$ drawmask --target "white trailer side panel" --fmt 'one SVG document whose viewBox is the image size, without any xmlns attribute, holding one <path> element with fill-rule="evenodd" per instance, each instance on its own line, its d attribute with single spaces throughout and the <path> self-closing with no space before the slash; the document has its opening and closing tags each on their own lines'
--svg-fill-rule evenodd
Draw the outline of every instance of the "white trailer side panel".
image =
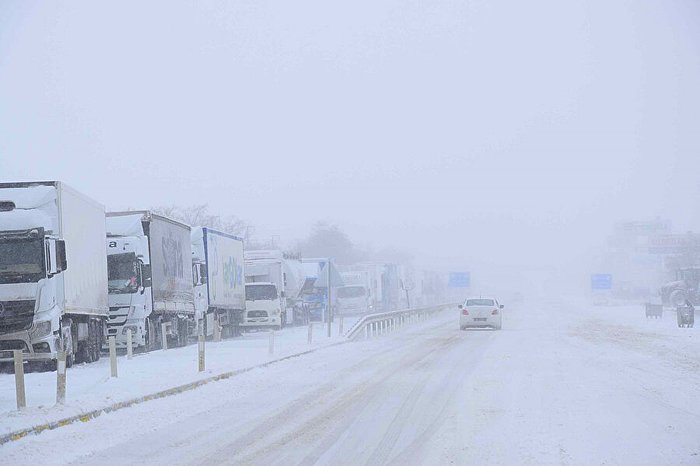
<svg viewBox="0 0 700 466">
<path fill-rule="evenodd" d="M 191 239 L 189 226 L 171 221 L 163 217 L 152 215 L 149 234 L 152 283 L 153 309 L 157 312 L 166 312 L 190 314 L 194 314 L 194 296 L 191 267 Z"/>
<path fill-rule="evenodd" d="M 222 309 L 245 310 L 245 292 L 244 255 L 243 240 L 205 227 L 205 244 L 208 281 L 209 301 L 210 306 Z"/>
<path fill-rule="evenodd" d="M 58 183 L 58 200 L 60 215 L 60 235 L 65 240 L 66 248 L 67 270 L 63 271 L 65 308 L 66 313 L 101 315 L 105 317 L 108 313 L 107 277 L 107 258 L 105 252 L 105 207 L 62 183 Z"/>
</svg>

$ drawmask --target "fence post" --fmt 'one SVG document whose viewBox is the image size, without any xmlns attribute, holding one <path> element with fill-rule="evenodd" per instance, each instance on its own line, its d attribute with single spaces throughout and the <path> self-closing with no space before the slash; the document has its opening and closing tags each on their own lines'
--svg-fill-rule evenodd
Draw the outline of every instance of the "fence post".
<svg viewBox="0 0 700 466">
<path fill-rule="evenodd" d="M 368 338 L 368 326 L 366 323 L 364 326 L 364 337 L 366 341 Z"/>
<path fill-rule="evenodd" d="M 269 355 L 273 355 L 274 353 L 274 334 L 275 334 L 274 330 L 271 330 L 269 336 L 269 349 L 268 351 Z"/>
<path fill-rule="evenodd" d="M 57 353 L 57 381 L 56 404 L 65 404 L 66 386 L 66 356 L 65 352 L 61 351 Z"/>
<path fill-rule="evenodd" d="M 199 372 L 203 372 L 205 369 L 205 337 L 202 333 L 198 337 L 198 368 Z"/>
<path fill-rule="evenodd" d="M 133 355 L 133 346 L 132 333 L 131 329 L 127 329 L 127 359 L 132 359 Z"/>
<path fill-rule="evenodd" d="M 116 347 L 115 336 L 110 336 L 109 339 L 110 366 L 111 370 L 111 377 L 115 378 L 118 377 L 117 365 L 116 352 Z"/>
<path fill-rule="evenodd" d="M 13 350 L 16 392 L 16 401 L 18 410 L 24 409 L 26 407 L 25 384 L 24 377 L 23 354 L 21 350 Z"/>
<path fill-rule="evenodd" d="M 342 314 L 339 318 L 339 328 L 338 332 L 341 337 L 343 333 L 343 318 Z"/>
<path fill-rule="evenodd" d="M 162 346 L 163 351 L 168 349 L 167 340 L 167 325 L 164 321 L 161 325 Z"/>
<path fill-rule="evenodd" d="M 309 320 L 308 327 L 307 336 L 307 340 L 308 344 L 312 344 L 312 343 L 313 323 Z"/>
</svg>

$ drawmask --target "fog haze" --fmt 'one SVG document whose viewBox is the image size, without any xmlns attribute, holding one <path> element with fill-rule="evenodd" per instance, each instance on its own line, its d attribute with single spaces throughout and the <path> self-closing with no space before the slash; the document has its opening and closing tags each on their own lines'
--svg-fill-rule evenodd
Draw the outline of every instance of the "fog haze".
<svg viewBox="0 0 700 466">
<path fill-rule="evenodd" d="M 278 235 L 286 245 L 305 235 L 317 219 L 339 225 L 357 243 L 408 250 L 424 263 L 489 267 L 589 267 L 592 253 L 604 243 L 616 220 L 664 217 L 679 231 L 700 229 L 697 114 L 700 107 L 700 33 L 696 26 L 700 8 L 695 1 L 649 2 L 501 2 L 471 1 L 407 2 L 376 0 L 337 5 L 319 1 L 172 2 L 4 2 L 0 7 L 0 176 L 1 180 L 61 179 L 104 203 L 111 210 L 175 204 L 208 204 L 213 211 L 235 215 L 252 223 L 260 236 Z"/>
</svg>

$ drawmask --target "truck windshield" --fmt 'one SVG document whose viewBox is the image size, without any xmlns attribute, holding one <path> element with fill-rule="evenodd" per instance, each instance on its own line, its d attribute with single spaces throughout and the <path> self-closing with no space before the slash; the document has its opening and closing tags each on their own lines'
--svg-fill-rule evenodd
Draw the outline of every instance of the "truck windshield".
<svg viewBox="0 0 700 466">
<path fill-rule="evenodd" d="M 44 242 L 42 238 L 27 238 L 25 239 L 13 239 L 0 241 L 0 283 L 23 283 L 36 282 L 45 277 Z"/>
<path fill-rule="evenodd" d="M 118 254 L 108 255 L 108 285 L 109 293 L 135 293 L 138 289 L 138 262 L 134 253 Z"/>
<path fill-rule="evenodd" d="M 272 300 L 278 298 L 276 286 L 272 284 L 266 284 L 264 285 L 246 285 L 245 289 L 246 299 L 247 301 L 266 300 Z"/>
<path fill-rule="evenodd" d="M 362 286 L 347 286 L 338 288 L 337 293 L 338 291 L 338 298 L 355 298 L 362 297 L 366 295 L 365 288 Z"/>
</svg>

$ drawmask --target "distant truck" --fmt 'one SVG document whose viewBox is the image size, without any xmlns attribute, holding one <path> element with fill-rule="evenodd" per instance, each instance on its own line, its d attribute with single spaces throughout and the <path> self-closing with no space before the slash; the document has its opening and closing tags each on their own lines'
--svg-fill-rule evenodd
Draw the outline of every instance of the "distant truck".
<svg viewBox="0 0 700 466">
<path fill-rule="evenodd" d="M 126 347 L 128 329 L 132 332 L 133 347 L 151 350 L 161 347 L 163 323 L 166 328 L 166 337 L 169 345 L 184 346 L 195 329 L 195 314 L 193 284 L 191 269 L 191 239 L 189 226 L 149 211 L 107 212 L 107 251 L 109 295 L 109 319 L 107 325 L 107 336 L 114 336 L 118 347 Z"/>
<path fill-rule="evenodd" d="M 398 265 L 390 263 L 363 263 L 343 268 L 347 272 L 361 272 L 366 273 L 369 287 L 370 305 L 373 311 L 380 312 L 392 311 L 398 309 L 401 303 L 401 283 Z"/>
<path fill-rule="evenodd" d="M 670 307 L 674 307 L 685 306 L 686 300 L 688 300 L 695 305 L 700 305 L 700 267 L 686 267 L 676 270 L 676 279 L 663 285 L 661 289 L 661 296 L 663 305 Z"/>
<path fill-rule="evenodd" d="M 245 317 L 241 325 L 245 327 L 267 327 L 280 328 L 285 325 L 300 323 L 305 320 L 298 294 L 303 282 L 303 271 L 299 256 L 286 254 L 279 250 L 256 250 L 245 252 L 246 300 Z"/>
<path fill-rule="evenodd" d="M 245 311 L 244 247 L 242 238 L 204 227 L 194 227 L 191 233 L 193 282 L 195 295 L 195 318 L 198 323 L 202 322 L 205 327 L 201 330 L 205 336 L 213 336 L 216 324 L 222 329 L 222 336 L 233 336 L 237 334 Z"/>
<path fill-rule="evenodd" d="M 91 362 L 99 359 L 104 336 L 104 324 L 108 314 L 107 285 L 107 262 L 104 254 L 105 218 L 103 206 L 59 181 L 0 184 L 0 362 L 12 361 L 12 350 L 23 350 L 25 360 L 45 362 L 55 366 L 58 351 L 66 352 L 66 363 L 69 367 L 75 362 Z"/>
<path fill-rule="evenodd" d="M 345 284 L 337 289 L 337 297 L 336 301 L 337 311 L 339 315 L 364 314 L 370 312 L 373 308 L 371 301 L 370 284 L 368 271 L 357 270 L 359 271 L 353 271 L 339 272 Z"/>
<path fill-rule="evenodd" d="M 333 260 L 326 258 L 304 258 L 302 261 L 305 274 L 305 281 L 300 291 L 300 295 L 303 301 L 303 305 L 308 315 L 310 320 L 321 321 L 327 321 L 327 316 L 332 316 L 333 309 L 328 309 L 329 293 L 330 297 L 331 306 L 335 307 L 337 304 L 337 289 L 344 285 L 343 280 Z M 330 288 L 328 283 L 329 269 L 330 271 Z"/>
</svg>

